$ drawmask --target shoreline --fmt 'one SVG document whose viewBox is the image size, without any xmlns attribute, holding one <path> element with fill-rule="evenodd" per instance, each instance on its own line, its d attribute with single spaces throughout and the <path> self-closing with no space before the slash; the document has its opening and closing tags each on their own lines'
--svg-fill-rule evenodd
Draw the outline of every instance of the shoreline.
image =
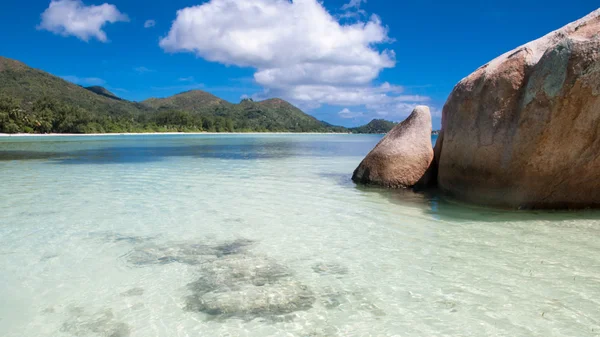
<svg viewBox="0 0 600 337">
<path fill-rule="evenodd" d="M 72 136 L 81 137 L 116 136 L 121 136 L 160 135 L 350 135 L 353 133 L 342 133 L 296 132 L 188 132 L 150 132 L 146 133 L 104 133 L 82 134 L 60 133 L 38 134 L 20 133 L 12 134 L 0 133 L 0 137 L 74 137 Z"/>
</svg>

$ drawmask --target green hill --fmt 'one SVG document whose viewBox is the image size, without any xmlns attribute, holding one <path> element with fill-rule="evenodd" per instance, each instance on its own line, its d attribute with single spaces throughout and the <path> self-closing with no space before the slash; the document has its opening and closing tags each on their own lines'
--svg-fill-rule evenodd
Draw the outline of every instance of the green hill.
<svg viewBox="0 0 600 337">
<path fill-rule="evenodd" d="M 151 98 L 141 102 L 131 102 L 120 98 L 105 88 L 98 86 L 84 88 L 43 71 L 31 68 L 16 60 L 0 57 L 0 133 L 77 133 L 164 132 L 168 131 L 191 132 L 205 131 L 212 132 L 267 132 L 350 132 L 346 128 L 332 125 L 318 120 L 285 101 L 277 98 L 256 102 L 251 99 L 244 99 L 238 104 L 233 104 L 204 91 L 194 90 L 163 98 Z M 366 126 L 352 129 L 353 132 L 386 132 L 383 128 L 371 125 L 374 121 Z"/>
<path fill-rule="evenodd" d="M 207 92 L 199 90 L 192 90 L 164 98 L 151 98 L 141 102 L 142 104 L 155 109 L 175 109 L 184 111 L 201 113 L 206 112 L 211 112 L 218 109 L 219 105 L 225 108 L 231 108 L 232 104 L 217 97 Z"/>
<path fill-rule="evenodd" d="M 350 128 L 351 133 L 357 133 L 378 134 L 383 134 L 388 132 L 398 124 L 396 123 L 382 119 L 374 119 L 367 124 L 359 127 Z"/>
<path fill-rule="evenodd" d="M 0 95 L 11 97 L 19 101 L 22 108 L 26 111 L 31 111 L 33 106 L 34 102 L 44 97 L 59 99 L 61 102 L 91 111 L 101 111 L 110 113 L 116 115 L 126 115 L 138 113 L 148 110 L 143 106 L 132 102 L 115 100 L 96 93 L 45 72 L 31 68 L 20 62 L 6 58 L 0 56 Z"/>
</svg>

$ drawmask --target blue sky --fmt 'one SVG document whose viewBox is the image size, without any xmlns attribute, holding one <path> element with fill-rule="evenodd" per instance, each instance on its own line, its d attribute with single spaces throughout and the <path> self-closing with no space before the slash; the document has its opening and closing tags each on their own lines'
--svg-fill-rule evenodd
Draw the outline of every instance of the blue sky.
<svg viewBox="0 0 600 337">
<path fill-rule="evenodd" d="M 105 1 L 79 0 L 4 0 L 0 12 L 0 55 L 15 59 L 82 85 L 102 85 L 123 98 L 139 101 L 151 97 L 164 97 L 191 89 L 202 89 L 235 103 L 243 97 L 263 98 L 280 97 L 290 101 L 318 118 L 334 124 L 349 126 L 363 124 L 375 117 L 401 121 L 417 103 L 432 107 L 435 128 L 439 127 L 440 112 L 448 95 L 456 83 L 478 67 L 497 56 L 579 18 L 598 8 L 599 2 L 587 0 L 556 1 L 450 1 L 316 0 L 226 0 L 197 1 L 183 0 L 157 1 L 109 0 Z"/>
</svg>

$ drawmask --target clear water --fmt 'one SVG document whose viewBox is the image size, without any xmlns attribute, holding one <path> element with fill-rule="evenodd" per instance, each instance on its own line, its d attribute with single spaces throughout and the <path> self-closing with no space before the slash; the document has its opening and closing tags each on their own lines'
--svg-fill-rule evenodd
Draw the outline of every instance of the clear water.
<svg viewBox="0 0 600 337">
<path fill-rule="evenodd" d="M 351 135 L 180 135 L 160 136 L 0 138 L 0 336 L 114 336 L 600 336 L 600 216 L 594 212 L 564 213 L 509 212 L 464 206 L 432 195 L 356 187 L 350 180 L 351 172 L 381 136 Z"/>
</svg>

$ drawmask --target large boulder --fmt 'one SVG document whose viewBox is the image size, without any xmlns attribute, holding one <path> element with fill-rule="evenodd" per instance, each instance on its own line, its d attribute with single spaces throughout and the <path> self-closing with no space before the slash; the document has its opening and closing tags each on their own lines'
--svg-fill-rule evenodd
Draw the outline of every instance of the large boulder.
<svg viewBox="0 0 600 337">
<path fill-rule="evenodd" d="M 429 108 L 425 106 L 417 106 L 407 119 L 393 128 L 375 147 L 364 159 L 354 172 L 352 180 L 358 183 L 378 185 L 394 188 L 402 188 L 411 187 L 418 183 L 429 167 L 433 158 L 433 151 L 431 140 L 432 123 Z"/>
<path fill-rule="evenodd" d="M 456 85 L 443 109 L 442 130 L 435 148 L 439 187 L 444 191 L 459 198 L 480 203 L 520 208 L 578 208 L 600 206 L 600 8 L 583 18 L 545 36 L 509 52 L 481 67 Z"/>
</svg>

